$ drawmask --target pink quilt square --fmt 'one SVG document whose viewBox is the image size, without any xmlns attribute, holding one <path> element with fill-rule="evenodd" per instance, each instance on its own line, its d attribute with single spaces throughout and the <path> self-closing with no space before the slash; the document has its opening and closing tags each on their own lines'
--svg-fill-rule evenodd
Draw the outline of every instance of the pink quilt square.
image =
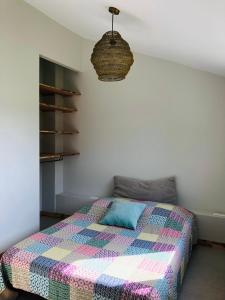
<svg viewBox="0 0 225 300">
<path fill-rule="evenodd" d="M 99 248 L 94 247 L 87 245 L 83 245 L 79 246 L 77 249 L 76 247 L 76 252 L 79 253 L 83 254 L 83 255 L 91 257 L 97 254 L 100 250 Z"/>
</svg>

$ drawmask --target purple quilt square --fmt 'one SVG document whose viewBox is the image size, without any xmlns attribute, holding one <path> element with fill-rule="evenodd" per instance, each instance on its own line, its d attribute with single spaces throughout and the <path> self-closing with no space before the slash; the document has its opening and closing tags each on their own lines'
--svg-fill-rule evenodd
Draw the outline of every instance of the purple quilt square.
<svg viewBox="0 0 225 300">
<path fill-rule="evenodd" d="M 123 289 L 123 293 L 121 297 L 122 300 L 129 299 L 161 299 L 159 294 L 158 293 L 158 292 L 154 287 L 146 285 L 147 284 L 136 282 L 128 282 L 124 284 Z"/>
<path fill-rule="evenodd" d="M 62 262 L 60 262 L 54 265 L 53 265 L 49 272 L 49 279 L 62 283 L 69 285 L 67 284 L 69 284 L 74 273 L 76 269 L 76 266 Z"/>
<path fill-rule="evenodd" d="M 64 240 L 62 239 L 57 237 L 51 236 L 48 235 L 45 239 L 41 240 L 41 244 L 42 243 L 49 246 L 53 247 L 59 244 Z"/>
<path fill-rule="evenodd" d="M 66 223 L 60 222 L 54 225 L 56 227 L 54 228 L 61 229 L 62 229 L 69 224 Z"/>
<path fill-rule="evenodd" d="M 174 211 L 171 211 L 170 218 L 173 219 L 179 223 L 183 225 L 185 221 L 184 218 Z"/>
<path fill-rule="evenodd" d="M 102 248 L 104 249 L 100 249 L 100 251 L 93 256 L 96 258 L 102 258 L 113 259 L 113 258 L 118 256 L 121 254 L 118 252 L 109 250 Z"/>
<path fill-rule="evenodd" d="M 175 246 L 170 244 L 158 243 L 159 242 L 155 243 L 155 244 L 153 248 L 154 251 L 165 252 L 174 251 L 175 247 Z"/>
<path fill-rule="evenodd" d="M 14 247 L 12 247 L 6 251 L 3 255 L 1 259 L 3 263 L 8 264 L 10 264 L 12 261 L 15 255 L 21 251 L 22 250 Z"/>
<path fill-rule="evenodd" d="M 96 237 L 96 239 L 103 240 L 111 241 L 116 235 L 111 233 L 106 232 L 103 232 L 99 233 Z"/>
</svg>

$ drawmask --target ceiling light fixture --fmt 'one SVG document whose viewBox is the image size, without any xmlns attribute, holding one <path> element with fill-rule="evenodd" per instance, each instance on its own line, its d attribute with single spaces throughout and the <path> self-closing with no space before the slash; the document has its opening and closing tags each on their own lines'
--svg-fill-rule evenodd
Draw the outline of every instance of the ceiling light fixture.
<svg viewBox="0 0 225 300">
<path fill-rule="evenodd" d="M 99 80 L 104 81 L 119 81 L 125 79 L 126 76 L 130 69 L 130 68 L 134 61 L 132 52 L 131 51 L 129 45 L 121 36 L 118 31 L 114 31 L 114 15 L 119 15 L 120 11 L 116 8 L 112 7 L 109 7 L 109 11 L 112 15 L 112 30 L 107 32 L 103 35 L 101 40 L 97 42 L 95 46 L 91 57 L 91 61 L 96 71 Z"/>
</svg>

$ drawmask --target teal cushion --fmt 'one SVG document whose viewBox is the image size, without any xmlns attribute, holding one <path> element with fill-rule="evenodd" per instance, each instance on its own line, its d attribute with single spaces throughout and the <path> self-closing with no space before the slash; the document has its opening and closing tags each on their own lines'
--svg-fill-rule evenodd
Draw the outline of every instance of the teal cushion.
<svg viewBox="0 0 225 300">
<path fill-rule="evenodd" d="M 103 225 L 109 225 L 123 227 L 130 229 L 136 229 L 137 223 L 146 206 L 145 204 L 141 203 L 132 202 L 124 201 L 115 201 L 113 203 L 99 223 Z"/>
</svg>

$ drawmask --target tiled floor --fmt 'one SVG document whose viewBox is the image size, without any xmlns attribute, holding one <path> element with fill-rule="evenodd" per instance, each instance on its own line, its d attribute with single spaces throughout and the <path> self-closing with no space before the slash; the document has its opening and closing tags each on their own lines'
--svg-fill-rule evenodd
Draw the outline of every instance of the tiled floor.
<svg viewBox="0 0 225 300">
<path fill-rule="evenodd" d="M 187 270 L 185 276 L 182 289 L 180 295 L 179 300 L 225 300 L 225 248 L 214 247 L 212 248 L 198 245 L 193 251 L 192 257 Z M 18 300 L 41 300 L 42 298 L 25 293 L 21 293 Z"/>
</svg>

